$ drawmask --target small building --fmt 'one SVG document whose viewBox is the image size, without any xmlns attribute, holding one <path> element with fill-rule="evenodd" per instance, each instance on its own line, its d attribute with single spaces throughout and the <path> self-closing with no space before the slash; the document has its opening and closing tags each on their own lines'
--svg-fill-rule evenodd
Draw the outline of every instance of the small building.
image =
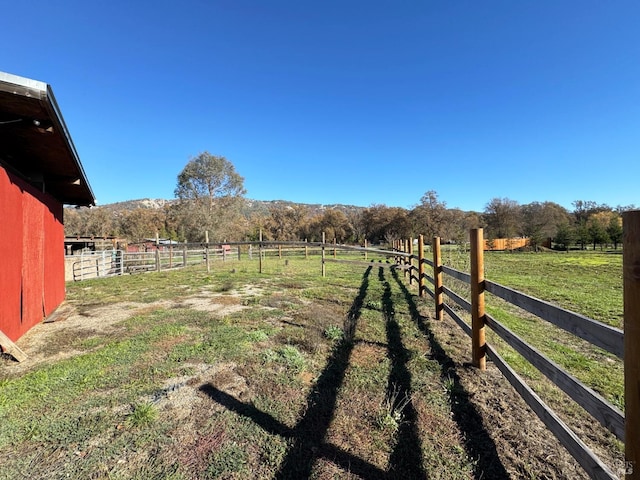
<svg viewBox="0 0 640 480">
<path fill-rule="evenodd" d="M 64 240 L 63 205 L 90 206 L 95 204 L 94 196 L 50 86 L 42 82 L 0 72 L 0 231 L 5 248 L 0 270 L 0 331 L 13 342 L 52 313 L 65 298 Z"/>
</svg>

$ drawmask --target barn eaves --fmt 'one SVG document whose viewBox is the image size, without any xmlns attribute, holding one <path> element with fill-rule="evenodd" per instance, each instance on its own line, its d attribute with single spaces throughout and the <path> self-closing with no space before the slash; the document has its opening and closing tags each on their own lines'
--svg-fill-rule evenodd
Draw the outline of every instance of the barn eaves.
<svg viewBox="0 0 640 480">
<path fill-rule="evenodd" d="M 16 174 L 39 189 L 51 195 L 64 205 L 91 206 L 95 204 L 95 197 L 89 184 L 70 135 L 59 109 L 51 88 L 48 84 L 6 73 L 0 71 L 0 165 Z"/>
</svg>

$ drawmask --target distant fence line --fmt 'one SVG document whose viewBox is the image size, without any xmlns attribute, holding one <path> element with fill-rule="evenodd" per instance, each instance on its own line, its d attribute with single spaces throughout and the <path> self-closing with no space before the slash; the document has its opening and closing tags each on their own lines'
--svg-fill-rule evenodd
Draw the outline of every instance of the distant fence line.
<svg viewBox="0 0 640 480">
<path fill-rule="evenodd" d="M 439 236 L 432 239 L 432 259 L 426 258 L 423 235 L 417 238 L 418 255 L 414 255 L 414 239 L 396 241 L 392 250 L 379 249 L 333 243 L 321 242 L 279 242 L 275 241 L 225 242 L 225 248 L 201 248 L 189 251 L 178 247 L 163 251 L 148 252 L 136 259 L 123 252 L 119 262 L 113 253 L 108 270 L 117 275 L 142 271 L 156 271 L 204 262 L 209 270 L 211 260 L 225 260 L 231 257 L 241 259 L 241 246 L 248 247 L 247 253 L 251 259 L 257 252 L 260 273 L 263 268 L 262 262 L 266 255 L 283 257 L 291 252 L 307 256 L 320 254 L 323 276 L 327 275 L 325 265 L 332 262 L 385 266 L 404 270 L 411 284 L 417 282 L 419 297 L 429 295 L 434 299 L 436 320 L 442 320 L 445 311 L 471 338 L 471 355 L 475 366 L 482 370 L 486 368 L 487 355 L 524 400 L 592 479 L 614 479 L 618 478 L 526 383 L 485 339 L 486 325 L 620 440 L 625 442 L 625 471 L 627 479 L 640 479 L 640 346 L 640 212 L 625 212 L 624 217 L 624 331 L 612 327 L 485 279 L 483 251 L 487 249 L 482 229 L 470 230 L 470 274 L 443 265 Z M 485 312 L 485 291 L 543 319 L 624 360 L 625 375 L 625 414 Z M 471 301 L 467 300 L 444 284 L 444 274 L 470 286 Z M 471 314 L 471 326 L 444 300 L 445 296 L 452 302 Z M 393 259 L 391 263 L 375 263 L 367 258 L 370 253 Z M 338 251 L 362 255 L 361 259 L 337 259 Z M 433 277 L 426 273 L 426 267 L 431 267 Z"/>
<path fill-rule="evenodd" d="M 130 252 L 122 250 L 109 250 L 85 252 L 64 257 L 67 264 L 67 280 L 79 281 L 98 278 L 172 269 L 195 265 L 203 264 L 210 270 L 212 262 L 234 259 L 240 260 L 244 256 L 252 260 L 256 255 L 260 259 L 259 270 L 262 274 L 262 260 L 267 256 L 280 258 L 293 255 L 309 257 L 322 254 L 327 248 L 335 258 L 339 250 L 350 250 L 354 252 L 360 248 L 333 243 L 290 241 L 245 241 L 243 242 L 227 242 L 211 244 L 183 244 L 161 245 L 149 251 Z"/>
</svg>

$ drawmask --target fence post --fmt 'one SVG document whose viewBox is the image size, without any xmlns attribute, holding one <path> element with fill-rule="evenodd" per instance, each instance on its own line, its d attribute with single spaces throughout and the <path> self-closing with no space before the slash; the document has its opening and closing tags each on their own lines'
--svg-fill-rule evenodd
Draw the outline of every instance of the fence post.
<svg viewBox="0 0 640 480">
<path fill-rule="evenodd" d="M 368 252 L 366 251 L 367 247 L 367 240 L 365 237 L 364 242 L 364 249 L 365 247 L 364 256 L 364 260 L 367 261 L 368 257 Z"/>
<path fill-rule="evenodd" d="M 435 315 L 437 320 L 443 320 L 444 305 L 443 300 L 443 274 L 440 237 L 433 237 L 433 260 L 434 282 Z"/>
<path fill-rule="evenodd" d="M 625 453 L 627 480 L 636 480 L 640 479 L 640 424 L 640 350 L 638 346 L 640 342 L 640 210 L 623 212 L 623 267 L 624 329 L 624 366 L 625 388 Z"/>
<path fill-rule="evenodd" d="M 322 232 L 322 245 L 321 252 L 322 272 L 322 277 L 326 277 L 325 257 L 325 232 Z"/>
<path fill-rule="evenodd" d="M 207 273 L 210 273 L 210 267 L 209 248 L 209 235 L 208 231 L 205 231 L 205 260 Z"/>
<path fill-rule="evenodd" d="M 409 283 L 412 286 L 414 277 L 413 272 L 413 238 L 410 237 L 408 240 L 408 252 L 410 256 L 408 257 Z"/>
<path fill-rule="evenodd" d="M 261 228 L 259 231 L 259 273 L 262 274 L 263 272 L 263 267 L 262 248 L 262 243 L 263 239 L 262 230 Z"/>
<path fill-rule="evenodd" d="M 407 276 L 408 270 L 407 268 L 408 260 L 406 256 L 402 256 L 404 257 L 401 257 L 400 262 L 403 267 L 403 273 L 405 279 Z M 401 249 L 403 253 L 407 253 L 407 246 L 408 240 L 404 239 L 402 240 L 401 241 Z"/>
<path fill-rule="evenodd" d="M 187 243 L 183 244 L 183 267 L 187 267 Z"/>
<path fill-rule="evenodd" d="M 237 249 L 238 257 L 239 262 L 241 259 L 241 247 L 242 246 L 238 245 Z"/>
<path fill-rule="evenodd" d="M 169 250 L 169 267 L 170 269 L 174 266 L 172 265 L 173 259 L 173 248 L 172 243 L 170 243 Z M 172 240 L 169 241 L 172 242 Z"/>
<path fill-rule="evenodd" d="M 336 250 L 337 239 L 338 238 L 334 237 L 333 244 L 334 245 L 333 250 L 333 255 L 334 259 L 337 258 L 337 248 Z"/>
<path fill-rule="evenodd" d="M 418 271 L 419 297 L 424 297 L 426 292 L 425 291 L 425 271 L 424 243 L 424 238 L 421 233 L 418 238 Z"/>
<path fill-rule="evenodd" d="M 473 365 L 482 370 L 486 370 L 485 328 L 484 282 L 484 264 L 483 253 L 484 249 L 483 232 L 483 228 L 471 229 L 470 235 L 471 243 L 471 282 L 472 324 L 472 357 Z"/>
<path fill-rule="evenodd" d="M 156 271 L 158 271 L 158 273 L 161 269 L 160 256 L 160 252 L 159 247 L 156 247 L 155 254 Z"/>
</svg>

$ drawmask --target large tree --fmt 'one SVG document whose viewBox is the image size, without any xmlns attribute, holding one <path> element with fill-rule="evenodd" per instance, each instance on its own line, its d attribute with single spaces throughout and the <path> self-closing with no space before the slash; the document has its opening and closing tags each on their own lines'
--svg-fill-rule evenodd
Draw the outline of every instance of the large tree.
<svg viewBox="0 0 640 480">
<path fill-rule="evenodd" d="M 322 232 L 324 232 L 326 241 L 331 243 L 334 239 L 339 243 L 343 243 L 351 239 L 352 233 L 352 229 L 349 221 L 345 213 L 336 209 L 326 209 L 323 213 L 312 218 L 309 223 L 309 238 L 317 241 L 322 238 Z"/>
<path fill-rule="evenodd" d="M 301 236 L 305 234 L 306 225 L 309 214 L 309 209 L 304 205 L 273 204 L 268 207 L 269 215 L 264 219 L 265 239 L 288 241 L 293 240 L 300 240 Z"/>
<path fill-rule="evenodd" d="M 436 191 L 430 190 L 423 195 L 420 203 L 411 211 L 411 215 L 414 226 L 415 232 L 420 233 L 425 235 L 425 239 L 429 244 L 436 235 L 446 241 L 451 240 L 454 235 L 454 229 L 452 223 L 452 216 L 446 206 L 446 203 L 438 200 L 438 195 Z"/>
<path fill-rule="evenodd" d="M 233 198 L 243 196 L 246 192 L 243 185 L 244 179 L 237 173 L 233 164 L 224 157 L 212 155 L 205 151 L 189 161 L 178 176 L 177 186 L 175 190 L 175 196 L 182 200 L 195 200 L 199 202 L 205 201 L 210 211 L 214 209 L 217 199 Z"/>
<path fill-rule="evenodd" d="M 228 161 L 225 157 L 212 155 L 206 151 L 190 160 L 178 176 L 175 192 L 176 197 L 181 200 L 179 207 L 184 232 L 187 239 L 191 241 L 203 241 L 205 231 L 209 230 L 211 238 L 228 239 L 234 236 L 236 222 L 241 214 L 240 206 L 245 190 L 243 185 L 244 179 L 236 171 L 232 163 Z"/>
<path fill-rule="evenodd" d="M 484 217 L 487 227 L 487 238 L 510 238 L 514 236 L 519 232 L 521 224 L 521 213 L 520 206 L 516 201 L 506 198 L 493 198 L 485 207 Z"/>
<path fill-rule="evenodd" d="M 408 238 L 412 233 L 411 224 L 408 210 L 398 207 L 390 207 L 381 204 L 379 205 L 373 205 L 364 210 L 362 215 L 365 237 L 371 244 L 385 241 L 389 243 L 394 240 L 404 238 Z"/>
<path fill-rule="evenodd" d="M 555 236 L 560 225 L 565 225 L 569 223 L 571 219 L 568 211 L 558 204 L 551 202 L 532 202 L 521 207 L 522 220 L 520 233 L 524 236 L 529 238 L 530 245 L 537 250 L 540 245 L 547 239 Z"/>
</svg>

